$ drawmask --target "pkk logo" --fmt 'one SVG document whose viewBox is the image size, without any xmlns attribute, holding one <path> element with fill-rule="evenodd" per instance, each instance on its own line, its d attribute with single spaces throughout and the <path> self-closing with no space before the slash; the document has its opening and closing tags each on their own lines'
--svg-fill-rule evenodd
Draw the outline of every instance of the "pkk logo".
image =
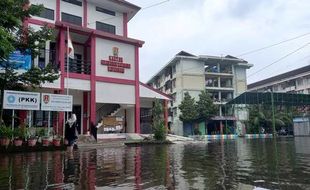
<svg viewBox="0 0 310 190">
<path fill-rule="evenodd" d="M 48 95 L 44 95 L 43 98 L 43 102 L 46 104 L 48 104 L 50 100 L 50 96 Z"/>
<path fill-rule="evenodd" d="M 10 103 L 14 103 L 15 101 L 15 97 L 12 95 L 11 95 L 7 97 L 7 101 Z"/>
<path fill-rule="evenodd" d="M 115 47 L 112 48 L 113 54 L 113 56 L 118 57 L 119 52 L 119 48 Z"/>
</svg>

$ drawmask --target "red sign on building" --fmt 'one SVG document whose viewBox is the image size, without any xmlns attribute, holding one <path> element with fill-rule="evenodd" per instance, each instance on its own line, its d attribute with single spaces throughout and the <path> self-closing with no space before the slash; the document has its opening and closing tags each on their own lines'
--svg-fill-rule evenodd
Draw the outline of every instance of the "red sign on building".
<svg viewBox="0 0 310 190">
<path fill-rule="evenodd" d="M 101 64 L 104 65 L 106 65 L 109 72 L 125 73 L 125 69 L 130 69 L 130 64 L 126 63 L 123 62 L 123 58 L 122 57 L 118 57 L 118 48 L 114 47 L 112 48 L 113 54 L 113 56 L 109 56 L 109 60 L 101 60 Z"/>
</svg>

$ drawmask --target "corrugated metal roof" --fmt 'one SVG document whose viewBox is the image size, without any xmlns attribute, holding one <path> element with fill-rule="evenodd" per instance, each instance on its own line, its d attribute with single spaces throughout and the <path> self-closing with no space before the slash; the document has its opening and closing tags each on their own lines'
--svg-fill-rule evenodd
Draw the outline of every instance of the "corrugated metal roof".
<svg viewBox="0 0 310 190">
<path fill-rule="evenodd" d="M 299 75 L 303 73 L 310 72 L 310 65 L 307 66 L 303 67 L 302 67 L 298 69 L 293 70 L 282 74 L 271 77 L 254 83 L 248 85 L 248 88 L 249 90 L 254 88 L 257 87 L 265 85 L 273 82 L 278 81 L 295 76 L 295 75 Z"/>
<path fill-rule="evenodd" d="M 271 104 L 272 96 L 273 95 L 274 103 L 275 105 L 279 105 L 300 106 L 309 106 L 310 104 L 310 95 L 308 94 L 299 94 L 285 93 L 257 92 L 244 92 L 244 93 L 240 95 L 234 99 L 228 102 L 227 104 Z"/>
</svg>

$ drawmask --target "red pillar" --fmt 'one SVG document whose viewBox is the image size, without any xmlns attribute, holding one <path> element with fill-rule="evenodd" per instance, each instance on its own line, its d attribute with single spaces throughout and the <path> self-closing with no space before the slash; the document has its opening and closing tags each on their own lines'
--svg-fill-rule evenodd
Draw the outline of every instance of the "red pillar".
<svg viewBox="0 0 310 190">
<path fill-rule="evenodd" d="M 126 37 L 128 36 L 128 30 L 127 26 L 128 22 L 128 17 L 127 13 L 123 13 L 123 36 Z"/>
<path fill-rule="evenodd" d="M 24 124 L 27 117 L 27 111 L 23 110 L 19 110 L 18 112 L 19 120 L 20 124 Z"/>
<path fill-rule="evenodd" d="M 89 190 L 95 190 L 96 188 L 96 172 L 97 164 L 96 160 L 95 162 L 90 161 L 88 162 L 87 171 L 87 181 L 86 179 L 87 186 Z M 96 159 L 95 157 L 94 159 Z"/>
<path fill-rule="evenodd" d="M 60 79 L 60 92 L 58 93 L 63 94 L 64 92 L 64 85 L 65 61 L 65 32 L 64 30 L 60 28 L 59 31 L 59 42 L 58 55 L 58 59 L 60 66 L 60 74 L 61 72 Z M 58 112 L 58 134 L 63 135 L 64 113 L 65 112 Z"/>
<path fill-rule="evenodd" d="M 167 133 L 168 131 L 168 100 L 164 100 L 164 122 L 166 129 Z"/>
<path fill-rule="evenodd" d="M 96 123 L 96 87 L 96 78 L 95 80 L 96 72 L 96 39 L 94 35 L 91 38 L 91 74 L 91 84 L 90 101 L 90 122 Z"/>
<path fill-rule="evenodd" d="M 88 130 L 88 125 L 87 127 L 88 123 L 88 92 L 86 91 L 87 92 L 83 92 L 83 133 L 86 134 Z"/>
<path fill-rule="evenodd" d="M 135 161 L 134 159 L 135 165 L 135 172 L 134 170 L 135 174 L 134 174 L 135 176 L 135 189 L 139 189 L 138 190 L 142 189 L 141 183 L 142 185 L 141 172 L 141 147 L 136 147 L 135 152 Z"/>
<path fill-rule="evenodd" d="M 139 47 L 136 46 L 135 49 L 135 133 L 140 133 L 140 93 L 139 88 L 140 84 L 139 79 Z"/>
<path fill-rule="evenodd" d="M 56 21 L 60 21 L 60 0 L 56 0 Z"/>
<path fill-rule="evenodd" d="M 88 4 L 86 0 L 83 0 L 83 27 L 87 27 L 88 23 L 87 19 L 88 15 Z"/>
</svg>

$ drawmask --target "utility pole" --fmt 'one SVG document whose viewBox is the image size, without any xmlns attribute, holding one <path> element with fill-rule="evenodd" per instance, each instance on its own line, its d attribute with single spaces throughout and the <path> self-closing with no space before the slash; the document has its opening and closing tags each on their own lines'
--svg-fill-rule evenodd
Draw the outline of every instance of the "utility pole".
<svg viewBox="0 0 310 190">
<path fill-rule="evenodd" d="M 276 137 L 276 133 L 275 122 L 275 115 L 274 100 L 274 95 L 272 90 L 271 93 L 271 99 L 272 113 L 272 122 L 273 132 L 273 136 Z"/>
</svg>

